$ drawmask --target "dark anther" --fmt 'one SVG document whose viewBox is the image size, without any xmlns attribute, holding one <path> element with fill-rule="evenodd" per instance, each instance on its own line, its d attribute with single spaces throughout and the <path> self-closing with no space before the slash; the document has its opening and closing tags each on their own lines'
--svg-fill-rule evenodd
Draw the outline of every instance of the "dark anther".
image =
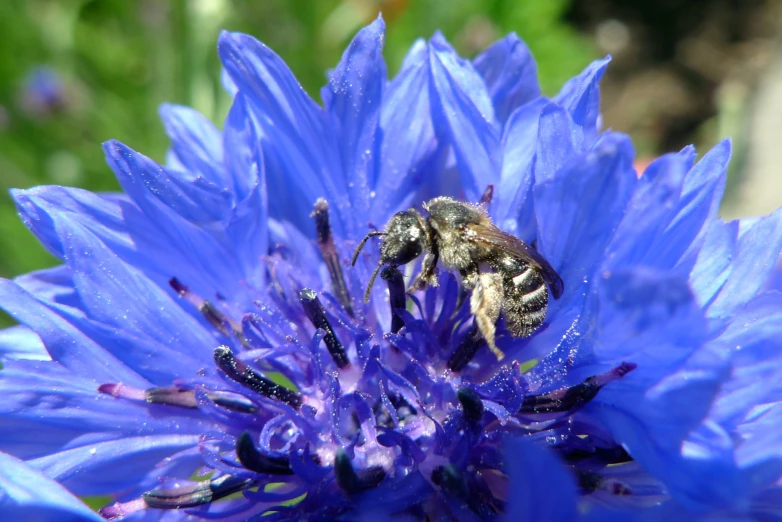
<svg viewBox="0 0 782 522">
<path fill-rule="evenodd" d="M 576 474 L 579 488 L 586 492 L 593 492 L 599 489 L 603 483 L 603 477 L 599 474 L 595 472 L 586 470 L 578 470 Z"/>
<path fill-rule="evenodd" d="M 468 388 L 460 388 L 457 393 L 457 396 L 462 406 L 463 414 L 466 421 L 470 423 L 478 423 L 482 419 L 484 411 L 484 404 L 476 392 Z"/>
<path fill-rule="evenodd" d="M 622 446 L 615 446 L 610 448 L 603 448 L 597 447 L 592 450 L 576 449 L 566 452 L 563 456 L 564 460 L 568 462 L 577 462 L 594 457 L 604 464 L 610 465 L 631 462 L 633 459 Z"/>
<path fill-rule="evenodd" d="M 606 491 L 614 495 L 623 496 L 632 495 L 632 490 L 627 485 L 614 479 L 607 479 L 601 475 L 595 472 L 587 470 L 577 470 L 576 475 L 579 488 L 585 493 L 591 493 L 600 490 Z"/>
<path fill-rule="evenodd" d="M 336 336 L 326 316 L 325 310 L 318 298 L 317 293 L 310 289 L 305 289 L 300 292 L 300 298 L 304 311 L 312 323 L 316 328 L 324 330 L 325 334 L 323 339 L 333 359 L 339 368 L 346 368 L 350 363 L 346 351 Z"/>
<path fill-rule="evenodd" d="M 477 324 L 473 323 L 466 335 L 448 361 L 447 366 L 450 370 L 458 372 L 465 368 L 474 356 L 484 341 L 483 337 L 479 334 L 479 330 Z"/>
<path fill-rule="evenodd" d="M 285 387 L 277 384 L 263 376 L 249 367 L 242 361 L 238 360 L 227 346 L 220 346 L 214 350 L 214 359 L 218 367 L 232 380 L 258 393 L 267 397 L 279 400 L 288 404 L 294 408 L 300 407 L 302 403 L 302 398 L 300 394 Z"/>
<path fill-rule="evenodd" d="M 488 205 L 491 203 L 493 196 L 494 186 L 493 184 L 489 184 L 481 197 L 479 203 L 483 205 Z"/>
<path fill-rule="evenodd" d="M 204 300 L 192 294 L 188 287 L 181 282 L 176 278 L 171 278 L 169 281 L 170 286 L 175 290 L 180 297 L 186 299 L 197 307 L 200 313 L 216 328 L 226 335 L 229 335 L 230 329 L 230 323 L 226 316 L 216 309 L 210 301 Z"/>
<path fill-rule="evenodd" d="M 229 336 L 228 321 L 224 314 L 217 310 L 210 301 L 204 301 L 199 310 L 210 323 L 224 334 Z"/>
<path fill-rule="evenodd" d="M 461 499 L 467 499 L 468 493 L 464 479 L 460 471 L 450 464 L 445 466 L 437 466 L 432 472 L 431 478 L 433 483 L 441 488 L 445 491 L 454 496 Z"/>
<path fill-rule="evenodd" d="M 372 488 L 380 484 L 386 475 L 385 470 L 379 466 L 372 467 L 357 473 L 353 468 L 350 458 L 343 449 L 339 449 L 335 458 L 334 465 L 337 484 L 348 494 L 355 494 L 367 489 Z"/>
<path fill-rule="evenodd" d="M 293 473 L 290 467 L 289 459 L 284 457 L 274 457 L 262 454 L 255 446 L 251 435 L 245 430 L 236 441 L 236 450 L 237 456 L 241 464 L 246 468 L 254 472 L 275 475 L 290 475 Z"/>
<path fill-rule="evenodd" d="M 193 408 L 197 407 L 194 390 L 190 390 L 182 389 L 176 386 L 167 386 L 165 387 L 156 387 L 145 390 L 145 400 L 149 403 L 174 405 L 189 408 Z"/>
<path fill-rule="evenodd" d="M 327 266 L 331 279 L 333 292 L 349 316 L 353 317 L 354 313 L 350 296 L 339 259 L 339 255 L 334 243 L 331 231 L 329 216 L 329 207 L 327 201 L 320 197 L 316 202 L 312 213 L 315 223 L 318 246 L 322 256 Z"/>
<path fill-rule="evenodd" d="M 247 343 L 240 325 L 221 312 L 209 301 L 203 299 L 190 291 L 188 287 L 181 282 L 176 278 L 171 278 L 168 283 L 178 295 L 196 307 L 201 314 L 206 318 L 208 322 L 226 336 L 228 336 L 232 333 L 239 339 L 242 344 L 246 345 Z"/>
<path fill-rule="evenodd" d="M 623 362 L 621 365 L 605 373 L 589 377 L 579 384 L 571 387 L 557 390 L 539 395 L 526 396 L 518 414 L 524 414 L 565 412 L 577 410 L 585 405 L 595 397 L 603 386 L 614 380 L 622 377 L 634 369 L 638 365 Z"/>
<path fill-rule="evenodd" d="M 168 509 L 175 509 L 192 507 L 212 502 L 245 489 L 251 485 L 253 481 L 251 478 L 242 478 L 229 475 L 225 475 L 211 481 L 201 482 L 192 486 L 163 490 L 157 490 L 144 493 L 142 497 L 146 505 L 151 508 Z"/>
<path fill-rule="evenodd" d="M 390 299 L 390 306 L 392 314 L 391 332 L 396 333 L 404 326 L 404 322 L 396 310 L 405 308 L 406 300 L 405 286 L 402 274 L 395 266 L 386 266 L 380 273 L 381 278 L 386 281 L 388 286 Z"/>
</svg>

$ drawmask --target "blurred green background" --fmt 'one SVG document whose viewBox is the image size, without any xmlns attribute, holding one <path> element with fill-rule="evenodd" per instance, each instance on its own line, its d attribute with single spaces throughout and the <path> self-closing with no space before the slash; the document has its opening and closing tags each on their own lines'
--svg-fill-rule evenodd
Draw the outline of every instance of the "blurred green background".
<svg viewBox="0 0 782 522">
<path fill-rule="evenodd" d="M 413 40 L 440 30 L 468 58 L 508 32 L 515 31 L 527 42 L 536 57 L 544 92 L 551 94 L 593 59 L 611 52 L 616 57 L 604 81 L 604 111 L 607 125 L 632 134 L 642 158 L 693 142 L 709 146 L 725 135 L 735 135 L 740 158 L 747 112 L 755 80 L 764 68 L 763 42 L 772 41 L 779 28 L 767 22 L 777 13 L 774 0 L 672 0 L 646 3 L 617 0 L 191 0 L 6 0 L 0 3 L 0 256 L 0 276 L 9 277 L 55 263 L 22 225 L 7 192 L 9 188 L 55 183 L 105 191 L 119 188 L 103 159 L 100 143 L 113 137 L 160 161 L 168 144 L 157 116 L 157 107 L 164 101 L 193 106 L 219 124 L 230 102 L 220 88 L 216 41 L 220 29 L 243 31 L 258 37 L 281 55 L 316 100 L 327 69 L 333 67 L 355 31 L 382 11 L 388 27 L 385 54 L 393 75 Z"/>
</svg>

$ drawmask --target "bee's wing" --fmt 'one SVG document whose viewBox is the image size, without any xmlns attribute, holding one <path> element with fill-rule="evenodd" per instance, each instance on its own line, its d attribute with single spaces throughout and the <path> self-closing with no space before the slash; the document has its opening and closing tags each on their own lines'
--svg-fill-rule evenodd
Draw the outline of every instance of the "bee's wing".
<svg viewBox="0 0 782 522">
<path fill-rule="evenodd" d="M 504 232 L 494 226 L 488 226 L 481 224 L 470 224 L 466 227 L 476 235 L 470 239 L 489 248 L 498 249 L 512 256 L 522 260 L 534 266 L 539 272 L 550 288 L 554 298 L 558 299 L 564 291 L 564 284 L 561 278 L 544 257 L 540 255 L 537 251 L 513 235 Z"/>
</svg>

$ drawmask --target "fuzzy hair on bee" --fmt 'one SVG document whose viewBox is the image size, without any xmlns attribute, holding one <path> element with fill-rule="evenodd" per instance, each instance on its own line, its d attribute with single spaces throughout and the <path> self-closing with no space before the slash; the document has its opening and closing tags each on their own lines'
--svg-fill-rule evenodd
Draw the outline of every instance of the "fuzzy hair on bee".
<svg viewBox="0 0 782 522">
<path fill-rule="evenodd" d="M 505 356 L 495 343 L 497 319 L 504 314 L 508 329 L 514 337 L 528 337 L 542 325 L 546 315 L 550 290 L 555 300 L 563 294 L 564 284 L 559 275 L 537 251 L 513 235 L 504 232 L 494 225 L 485 208 L 492 191 L 488 189 L 481 204 L 472 204 L 445 197 L 431 199 L 422 205 L 428 216 L 424 217 L 414 208 L 399 212 L 390 218 L 383 231 L 371 231 L 358 245 L 351 262 L 354 266 L 362 249 L 370 237 L 383 237 L 380 249 L 380 262 L 370 278 L 364 298 L 368 302 L 371 289 L 378 272 L 385 265 L 396 267 L 409 263 L 424 254 L 421 270 L 410 285 L 410 292 L 437 285 L 437 265 L 442 265 L 445 269 L 459 272 L 463 286 L 471 292 L 470 307 L 475 323 L 490 349 L 500 361 Z"/>
</svg>

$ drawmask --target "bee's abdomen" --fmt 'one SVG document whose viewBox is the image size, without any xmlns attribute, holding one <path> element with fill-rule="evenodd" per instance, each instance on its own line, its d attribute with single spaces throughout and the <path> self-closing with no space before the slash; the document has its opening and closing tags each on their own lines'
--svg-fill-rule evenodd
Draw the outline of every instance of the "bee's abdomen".
<svg viewBox="0 0 782 522">
<path fill-rule="evenodd" d="M 505 299 L 503 309 L 505 316 L 507 328 L 516 337 L 528 337 L 543 324 L 547 311 L 548 293 L 546 283 L 540 274 L 530 266 L 519 264 L 512 271 L 506 266 L 498 267 L 503 276 L 503 282 Z"/>
</svg>

